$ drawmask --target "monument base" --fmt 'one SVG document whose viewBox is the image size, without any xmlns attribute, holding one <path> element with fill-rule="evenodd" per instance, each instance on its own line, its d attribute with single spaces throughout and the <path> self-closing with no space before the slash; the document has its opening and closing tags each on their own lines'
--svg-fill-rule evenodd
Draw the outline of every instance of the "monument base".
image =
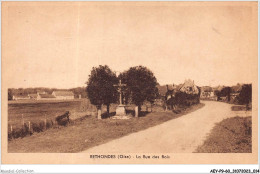
<svg viewBox="0 0 260 174">
<path fill-rule="evenodd" d="M 116 109 L 116 115 L 111 118 L 113 119 L 130 119 L 131 117 L 126 115 L 125 105 L 118 105 Z"/>
<path fill-rule="evenodd" d="M 126 116 L 128 115 L 123 116 L 119 116 L 115 115 L 116 116 L 111 117 L 111 119 L 129 119 L 133 117 L 130 116 Z"/>
<path fill-rule="evenodd" d="M 116 116 L 126 116 L 126 114 L 125 105 L 118 105 L 116 108 Z"/>
</svg>

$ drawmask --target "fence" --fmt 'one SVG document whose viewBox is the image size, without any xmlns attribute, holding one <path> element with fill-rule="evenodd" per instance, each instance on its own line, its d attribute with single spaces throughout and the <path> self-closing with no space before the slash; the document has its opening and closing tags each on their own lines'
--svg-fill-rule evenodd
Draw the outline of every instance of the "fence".
<svg viewBox="0 0 260 174">
<path fill-rule="evenodd" d="M 22 126 L 20 127 L 16 127 L 16 128 L 11 125 L 8 126 L 8 140 L 14 139 L 17 138 L 22 138 L 28 135 L 32 135 L 34 132 L 38 132 L 36 133 L 42 132 L 53 127 L 65 126 L 70 122 L 69 119 L 69 115 L 64 120 L 63 118 L 56 120 L 58 119 L 53 120 L 51 119 L 47 119 L 46 115 L 45 118 L 43 121 L 37 122 L 32 122 L 30 121 L 26 122 L 25 123 L 24 118 L 22 113 Z M 64 115 L 70 112 L 66 112 Z M 57 116 L 60 117 L 62 116 Z"/>
</svg>

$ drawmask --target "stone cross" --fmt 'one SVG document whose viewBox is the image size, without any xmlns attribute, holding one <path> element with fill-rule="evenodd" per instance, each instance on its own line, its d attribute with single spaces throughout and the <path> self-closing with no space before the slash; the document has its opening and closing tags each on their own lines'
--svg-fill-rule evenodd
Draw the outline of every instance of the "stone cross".
<svg viewBox="0 0 260 174">
<path fill-rule="evenodd" d="M 113 85 L 117 87 L 118 87 L 118 91 L 120 95 L 120 102 L 119 100 L 121 106 L 122 104 L 122 87 L 126 86 L 126 84 L 122 84 L 121 81 L 122 80 L 119 80 L 119 84 L 117 85 Z"/>
</svg>

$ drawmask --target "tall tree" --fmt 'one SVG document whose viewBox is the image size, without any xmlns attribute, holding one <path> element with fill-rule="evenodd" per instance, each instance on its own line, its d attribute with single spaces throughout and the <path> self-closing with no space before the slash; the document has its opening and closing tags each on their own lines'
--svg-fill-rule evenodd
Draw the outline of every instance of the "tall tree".
<svg viewBox="0 0 260 174">
<path fill-rule="evenodd" d="M 214 93 L 217 97 L 217 101 L 219 101 L 221 96 L 221 91 L 217 90 L 215 90 Z"/>
<path fill-rule="evenodd" d="M 12 100 L 13 94 L 11 89 L 8 89 L 8 100 Z"/>
<path fill-rule="evenodd" d="M 151 104 L 158 95 L 158 90 L 156 86 L 158 84 L 157 80 L 152 71 L 147 68 L 143 66 L 135 66 L 137 67 L 132 67 L 127 71 L 124 72 L 119 75 L 119 78 L 121 78 L 123 83 L 126 83 L 127 87 L 125 91 L 125 97 L 127 98 L 126 101 L 130 101 L 136 105 L 137 107 L 138 105 L 138 111 L 142 110 L 141 109 L 141 106 L 145 100 L 151 102 Z"/>
<path fill-rule="evenodd" d="M 246 84 L 242 86 L 242 89 L 238 97 L 238 100 L 240 104 L 246 104 L 248 108 L 248 105 L 251 101 L 252 103 L 252 85 L 250 84 Z"/>
<path fill-rule="evenodd" d="M 231 87 L 226 87 L 222 89 L 221 92 L 221 96 L 226 96 L 228 101 L 230 101 L 231 95 Z"/>
<path fill-rule="evenodd" d="M 87 83 L 87 87 L 86 89 L 88 97 L 90 101 L 93 105 L 96 105 L 97 109 L 100 109 L 102 105 L 103 104 L 107 106 L 107 112 L 109 115 L 109 107 L 111 103 L 115 103 L 117 100 L 117 91 L 115 87 L 113 85 L 119 82 L 118 81 L 118 80 L 115 73 L 106 65 L 104 66 L 101 65 L 97 67 L 93 67 Z"/>
</svg>

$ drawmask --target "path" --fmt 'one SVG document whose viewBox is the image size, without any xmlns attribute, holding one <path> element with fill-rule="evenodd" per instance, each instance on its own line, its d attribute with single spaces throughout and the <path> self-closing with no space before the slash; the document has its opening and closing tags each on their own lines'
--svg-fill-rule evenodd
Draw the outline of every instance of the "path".
<svg viewBox="0 0 260 174">
<path fill-rule="evenodd" d="M 231 105 L 226 103 L 213 101 L 200 101 L 206 105 L 202 108 L 176 119 L 171 120 L 157 126 L 149 128 L 145 130 L 134 133 L 98 146 L 89 149 L 82 152 L 89 153 L 118 153 L 122 152 L 127 153 L 190 153 L 195 151 L 197 147 L 203 143 L 207 135 L 214 126 L 216 122 L 217 123 L 223 120 L 223 119 L 236 116 L 237 112 L 231 111 Z M 244 115 L 245 111 L 242 111 L 239 116 Z"/>
</svg>

